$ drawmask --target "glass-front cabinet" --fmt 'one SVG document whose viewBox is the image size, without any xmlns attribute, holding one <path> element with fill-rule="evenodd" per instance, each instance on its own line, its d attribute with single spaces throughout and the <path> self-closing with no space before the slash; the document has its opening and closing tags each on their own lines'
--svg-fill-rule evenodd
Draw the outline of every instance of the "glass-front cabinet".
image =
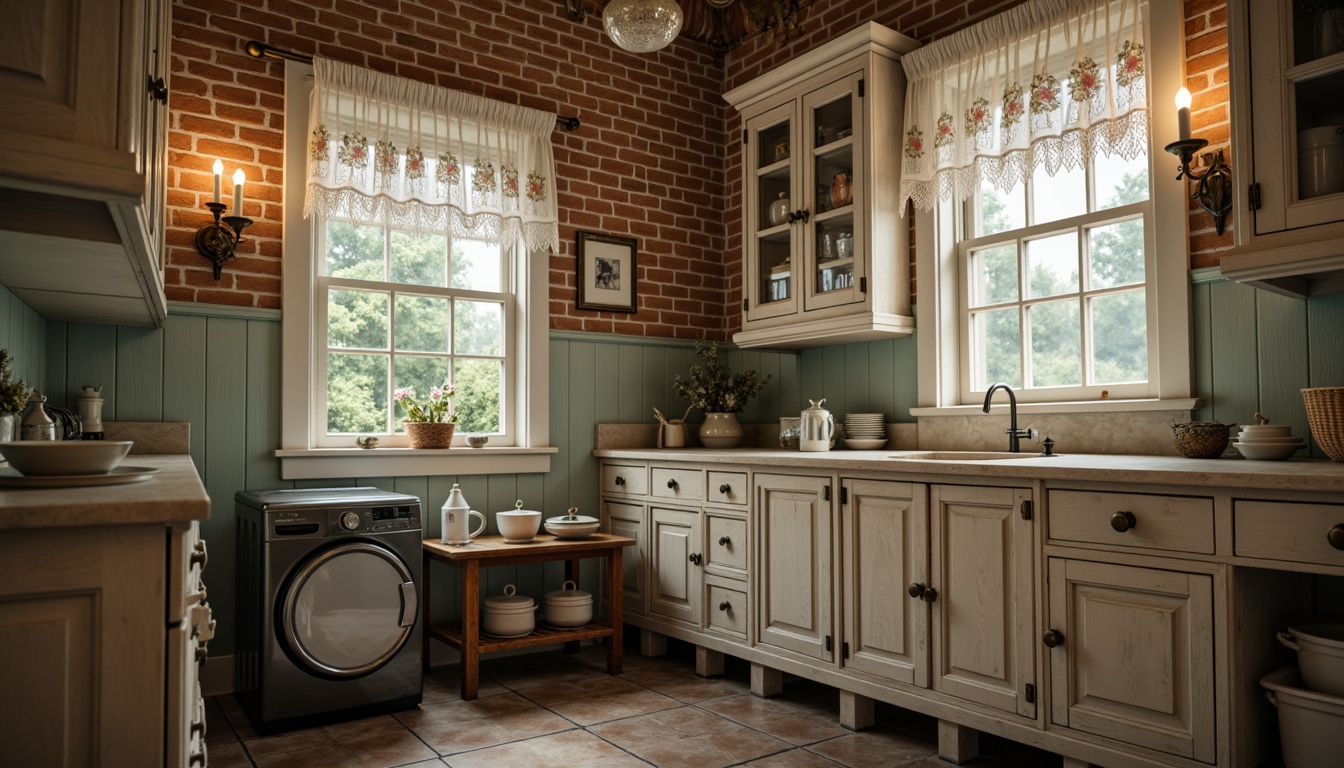
<svg viewBox="0 0 1344 768">
<path fill-rule="evenodd" d="M 1229 6 L 1229 53 L 1233 114 L 1234 219 L 1238 245 L 1222 263 L 1223 275 L 1292 296 L 1344 290 L 1344 99 L 1344 3 L 1318 0 L 1295 0 L 1271 3 L 1254 0 L 1232 0 Z"/>
<path fill-rule="evenodd" d="M 726 95 L 743 116 L 744 289 L 743 330 L 733 338 L 740 346 L 808 346 L 908 334 L 914 328 L 909 313 L 908 224 L 895 207 L 899 183 L 899 134 L 905 87 L 898 56 L 918 45 L 913 40 L 876 24 L 869 24 Z"/>
</svg>

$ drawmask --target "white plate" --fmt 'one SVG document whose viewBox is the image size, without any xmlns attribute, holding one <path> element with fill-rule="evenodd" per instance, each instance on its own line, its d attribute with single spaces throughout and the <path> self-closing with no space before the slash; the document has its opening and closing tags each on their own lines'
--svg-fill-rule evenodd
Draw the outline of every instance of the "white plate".
<svg viewBox="0 0 1344 768">
<path fill-rule="evenodd" d="M 844 441 L 847 448 L 854 450 L 876 450 L 882 448 L 888 442 L 886 438 L 880 439 L 860 439 L 846 438 Z"/>
<path fill-rule="evenodd" d="M 0 487 L 21 488 L 56 488 L 123 484 L 144 481 L 160 470 L 156 468 L 125 466 L 119 466 L 108 473 L 84 475 L 46 475 L 28 476 L 22 475 L 12 468 L 0 468 Z"/>
</svg>

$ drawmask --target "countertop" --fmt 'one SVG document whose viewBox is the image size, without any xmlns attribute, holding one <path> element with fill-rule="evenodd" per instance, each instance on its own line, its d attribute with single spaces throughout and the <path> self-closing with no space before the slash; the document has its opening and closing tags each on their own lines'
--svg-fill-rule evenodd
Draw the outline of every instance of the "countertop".
<svg viewBox="0 0 1344 768">
<path fill-rule="evenodd" d="M 0 489 L 0 530 L 51 528 L 105 525 L 146 524 L 208 519 L 210 511 L 210 502 L 189 454 L 160 455 L 127 455 L 122 466 L 151 467 L 161 470 L 145 481 L 123 484 L 86 487 L 27 489 Z"/>
<path fill-rule="evenodd" d="M 991 478 L 1101 482 L 1338 493 L 1344 494 L 1344 463 L 1321 459 L 1296 458 L 1283 461 L 1254 461 L 1237 458 L 1201 459 L 1161 456 L 1066 454 L 1048 458 L 1044 457 L 957 461 L 903 460 L 891 458 L 920 451 L 858 451 L 802 452 L 794 450 L 749 448 L 745 449 L 605 449 L 592 452 L 598 458 L 676 461 L 829 470 L 859 470 L 947 476 L 957 478 Z"/>
</svg>

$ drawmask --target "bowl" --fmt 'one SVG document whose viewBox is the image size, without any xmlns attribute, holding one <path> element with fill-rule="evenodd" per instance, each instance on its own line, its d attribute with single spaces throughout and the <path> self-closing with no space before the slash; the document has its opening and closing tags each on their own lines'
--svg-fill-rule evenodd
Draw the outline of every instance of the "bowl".
<svg viewBox="0 0 1344 768">
<path fill-rule="evenodd" d="M 1301 674 L 1308 689 L 1333 696 L 1344 697 L 1344 624 L 1327 624 L 1292 625 L 1287 632 L 1276 633 L 1280 643 L 1296 651 Z"/>
<path fill-rule="evenodd" d="M 501 511 L 495 514 L 496 523 L 500 533 L 506 543 L 523 543 L 532 541 L 538 530 L 541 523 L 542 513 L 538 511 L 526 510 L 522 509 L 523 502 L 519 499 L 514 510 Z"/>
<path fill-rule="evenodd" d="M 1247 437 L 1243 436 L 1238 438 L 1237 443 L 1243 443 L 1269 445 L 1296 444 L 1301 444 L 1305 443 L 1305 439 L 1300 437 Z"/>
<path fill-rule="evenodd" d="M 1305 447 L 1305 444 L 1264 444 L 1237 442 L 1232 444 L 1244 458 L 1254 460 L 1282 460 L 1290 458 L 1297 451 Z"/>
<path fill-rule="evenodd" d="M 885 438 L 875 439 L 844 438 L 844 442 L 846 447 L 852 450 L 874 450 L 881 449 L 889 441 Z"/>
<path fill-rule="evenodd" d="M 1229 440 L 1229 430 L 1236 424 L 1224 424 L 1217 422 L 1188 422 L 1172 424 L 1175 446 L 1182 455 L 1192 458 L 1216 458 L 1222 454 L 1227 447 Z"/>
<path fill-rule="evenodd" d="M 544 595 L 542 600 L 543 622 L 552 626 L 564 628 L 582 627 L 591 622 L 593 615 L 593 594 L 579 589 L 574 581 L 566 580 L 562 589 L 548 592 Z"/>
<path fill-rule="evenodd" d="M 480 448 L 486 445 L 488 441 L 488 435 L 468 435 L 465 439 L 468 445 L 473 448 Z"/>
<path fill-rule="evenodd" d="M 577 507 L 571 507 L 568 515 L 555 517 L 546 520 L 544 524 L 546 530 L 560 539 L 582 539 L 596 532 L 600 526 L 600 520 L 589 516 L 577 515 Z"/>
<path fill-rule="evenodd" d="M 1291 437 L 1291 426 L 1287 425 L 1247 425 L 1240 428 L 1239 438 L 1244 438 Z"/>
<path fill-rule="evenodd" d="M 16 471 L 26 476 L 59 476 L 108 474 L 118 465 L 133 445 L 133 441 L 15 441 L 0 443 L 0 453 Z"/>
<path fill-rule="evenodd" d="M 511 584 L 505 586 L 503 595 L 487 597 L 481 601 L 481 633 L 495 637 L 506 638 L 526 636 L 535 630 L 536 602 L 530 597 L 516 595 L 516 587 Z"/>
</svg>

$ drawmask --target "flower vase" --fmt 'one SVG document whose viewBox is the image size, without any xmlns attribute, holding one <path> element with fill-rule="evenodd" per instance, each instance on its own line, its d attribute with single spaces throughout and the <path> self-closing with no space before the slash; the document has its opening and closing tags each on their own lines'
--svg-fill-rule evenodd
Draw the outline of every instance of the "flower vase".
<svg viewBox="0 0 1344 768">
<path fill-rule="evenodd" d="M 418 449 L 445 449 L 451 446 L 456 424 L 452 422 L 404 422 L 411 448 Z"/>
<path fill-rule="evenodd" d="M 707 448 L 735 448 L 740 442 L 743 435 L 743 429 L 735 413 L 705 413 L 706 418 L 699 429 L 698 434 L 702 445 Z"/>
</svg>

